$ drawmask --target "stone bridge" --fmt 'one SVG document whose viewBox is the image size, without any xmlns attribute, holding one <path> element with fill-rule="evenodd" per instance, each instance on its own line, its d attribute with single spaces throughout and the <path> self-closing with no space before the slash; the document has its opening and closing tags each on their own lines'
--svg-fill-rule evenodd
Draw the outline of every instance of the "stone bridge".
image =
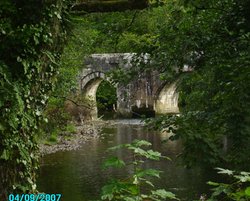
<svg viewBox="0 0 250 201">
<path fill-rule="evenodd" d="M 176 91 L 176 82 L 172 83 L 167 83 L 161 80 L 158 72 L 154 71 L 144 73 L 139 73 L 138 76 L 127 84 L 123 83 L 115 84 L 117 95 L 117 112 L 122 116 L 135 116 L 138 114 L 142 114 L 146 111 L 154 114 L 179 113 L 178 104 L 178 94 Z M 96 101 L 96 92 L 99 85 L 103 80 L 111 81 L 107 74 L 107 73 L 118 68 L 126 69 L 133 68 L 133 64 L 132 60 L 134 55 L 133 53 L 115 53 L 111 54 L 93 54 L 85 59 L 85 65 L 79 74 L 78 81 L 79 79 L 79 87 L 81 91 L 85 96 L 90 97 L 94 101 Z M 97 108 L 94 107 L 92 115 L 93 117 L 97 117 Z M 144 56 L 143 60 L 147 61 L 147 56 Z"/>
</svg>

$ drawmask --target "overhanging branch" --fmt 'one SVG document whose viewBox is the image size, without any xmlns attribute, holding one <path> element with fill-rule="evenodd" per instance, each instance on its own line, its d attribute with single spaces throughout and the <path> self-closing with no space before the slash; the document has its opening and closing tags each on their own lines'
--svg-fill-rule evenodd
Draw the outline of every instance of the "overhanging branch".
<svg viewBox="0 0 250 201">
<path fill-rule="evenodd" d="M 64 96 L 58 96 L 52 95 L 52 97 L 59 98 L 63 98 L 61 99 L 67 100 L 71 102 L 77 106 L 84 107 L 91 110 L 92 108 L 90 106 L 83 104 L 79 104 L 75 101 L 71 99 Z"/>
</svg>

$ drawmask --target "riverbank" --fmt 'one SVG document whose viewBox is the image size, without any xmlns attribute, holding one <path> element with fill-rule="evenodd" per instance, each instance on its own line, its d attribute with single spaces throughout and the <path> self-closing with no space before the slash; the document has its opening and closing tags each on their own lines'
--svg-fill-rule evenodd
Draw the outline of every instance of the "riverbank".
<svg viewBox="0 0 250 201">
<path fill-rule="evenodd" d="M 49 143 L 43 143 L 39 145 L 39 151 L 41 156 L 42 156 L 60 151 L 66 151 L 79 149 L 82 145 L 83 144 L 94 138 L 99 138 L 103 127 L 111 126 L 115 124 L 115 122 L 113 121 L 109 121 L 95 120 L 97 121 L 92 121 L 86 122 L 85 121 L 83 125 L 76 125 L 76 133 L 67 133 L 65 132 L 60 134 L 57 138 L 57 140 L 55 144 Z"/>
<path fill-rule="evenodd" d="M 83 144 L 94 138 L 99 138 L 103 127 L 112 127 L 118 124 L 123 125 L 121 124 L 136 125 L 144 125 L 143 121 L 138 119 L 127 119 L 126 121 L 122 120 L 93 120 L 85 122 L 84 123 L 83 125 L 76 125 L 76 133 L 70 133 L 64 132 L 57 136 L 57 141 L 54 143 L 49 143 L 45 142 L 40 144 L 39 147 L 39 152 L 41 156 L 42 156 L 60 151 L 66 151 L 75 150 L 79 149 L 82 145 Z"/>
</svg>

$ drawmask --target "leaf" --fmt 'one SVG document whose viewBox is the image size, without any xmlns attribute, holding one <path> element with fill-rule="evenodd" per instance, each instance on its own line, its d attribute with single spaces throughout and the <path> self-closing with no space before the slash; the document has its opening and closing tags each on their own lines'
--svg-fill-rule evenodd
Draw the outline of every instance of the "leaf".
<svg viewBox="0 0 250 201">
<path fill-rule="evenodd" d="M 144 194 L 141 194 L 141 197 L 145 199 L 145 198 L 149 198 L 149 196 Z"/>
<path fill-rule="evenodd" d="M 4 131 L 5 129 L 5 128 L 1 122 L 0 124 L 0 131 Z"/>
<path fill-rule="evenodd" d="M 157 189 L 159 190 L 151 191 L 151 192 L 153 196 L 157 196 L 163 199 L 166 199 L 167 198 L 179 200 L 180 199 L 176 198 L 175 194 L 174 194 L 171 192 L 167 191 L 164 189 Z"/>
<path fill-rule="evenodd" d="M 234 177 L 238 179 L 239 181 L 240 179 L 240 182 L 246 183 L 244 182 L 250 181 L 250 176 L 249 176 L 235 175 Z"/>
<path fill-rule="evenodd" d="M 114 194 L 105 194 L 101 196 L 101 199 L 104 200 L 112 200 L 114 196 L 112 195 Z"/>
<path fill-rule="evenodd" d="M 246 172 L 242 171 L 241 173 L 240 171 L 240 174 L 246 176 L 250 176 L 250 172 Z"/>
<path fill-rule="evenodd" d="M 221 194 L 221 193 L 225 193 L 225 194 L 229 193 L 228 187 L 230 186 L 227 184 L 220 184 L 220 185 L 212 190 L 215 192 L 212 193 L 212 197 L 215 197 Z"/>
<path fill-rule="evenodd" d="M 134 178 L 134 179 L 132 183 L 136 185 L 140 184 L 139 183 L 139 181 L 137 175 L 136 175 L 132 177 Z"/>
<path fill-rule="evenodd" d="M 131 145 L 137 147 L 146 146 L 150 146 L 153 145 L 149 142 L 145 140 L 134 140 Z"/>
<path fill-rule="evenodd" d="M 33 38 L 35 42 L 36 45 L 40 44 L 39 43 L 39 38 L 38 40 L 37 36 L 34 35 Z"/>
<path fill-rule="evenodd" d="M 135 152 L 133 153 L 135 153 L 141 156 L 147 157 L 147 152 L 144 150 L 140 148 L 130 147 L 128 148 L 131 149 Z"/>
<path fill-rule="evenodd" d="M 148 169 L 140 171 L 137 175 L 138 177 L 151 176 L 155 177 L 160 178 L 160 175 L 161 171 L 153 169 Z"/>
<path fill-rule="evenodd" d="M 121 160 L 117 157 L 112 157 L 108 159 L 104 162 L 103 167 L 104 168 L 113 167 L 120 168 L 125 166 L 125 164 L 123 160 Z"/>
<path fill-rule="evenodd" d="M 124 191 L 124 184 L 121 183 L 121 182 L 114 180 L 112 182 L 102 187 L 102 194 L 101 199 L 104 200 L 112 200 L 114 196 L 116 193 L 120 193 L 123 189 Z"/>
<path fill-rule="evenodd" d="M 213 186 L 219 186 L 220 184 L 215 182 L 209 181 L 208 180 L 207 184 Z"/>
<path fill-rule="evenodd" d="M 136 201 L 138 200 L 134 197 L 135 198 L 131 197 L 124 197 L 124 201 Z"/>
<path fill-rule="evenodd" d="M 155 187 L 153 183 L 149 181 L 146 181 L 144 182 L 152 187 Z"/>
<path fill-rule="evenodd" d="M 245 189 L 245 193 L 247 197 L 250 197 L 250 186 Z"/>
<path fill-rule="evenodd" d="M 55 11 L 54 13 L 59 20 L 63 19 L 62 18 L 61 15 L 57 12 Z"/>
<path fill-rule="evenodd" d="M 127 187 L 126 185 L 125 190 L 127 190 L 133 195 L 137 195 L 139 193 L 139 189 L 138 189 L 137 185 L 131 184 L 127 184 Z"/>
<path fill-rule="evenodd" d="M 129 144 L 122 144 L 108 148 L 109 151 L 113 151 L 119 149 L 127 147 Z"/>
<path fill-rule="evenodd" d="M 10 155 L 8 151 L 9 150 L 3 150 L 3 152 L 0 158 L 1 159 L 8 160 Z"/>
<path fill-rule="evenodd" d="M 52 63 L 58 66 L 60 65 L 56 62 L 55 56 L 49 51 L 44 51 L 46 50 L 42 51 L 42 53 L 46 55 Z"/>
<path fill-rule="evenodd" d="M 161 153 L 156 151 L 150 150 L 147 151 L 147 156 L 146 157 L 153 160 L 159 160 L 161 156 Z"/>
<path fill-rule="evenodd" d="M 222 174 L 233 175 L 234 171 L 226 169 L 220 168 L 216 167 L 218 168 L 214 168 L 220 171 L 217 172 L 220 174 Z"/>
<path fill-rule="evenodd" d="M 37 110 L 36 110 L 35 114 L 38 116 L 41 116 L 41 111 Z"/>
</svg>

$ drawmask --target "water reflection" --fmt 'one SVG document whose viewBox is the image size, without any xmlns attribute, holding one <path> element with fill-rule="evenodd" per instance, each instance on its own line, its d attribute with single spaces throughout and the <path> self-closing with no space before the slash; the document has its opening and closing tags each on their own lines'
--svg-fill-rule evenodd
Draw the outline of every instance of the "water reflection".
<svg viewBox="0 0 250 201">
<path fill-rule="evenodd" d="M 155 161 L 149 161 L 144 165 L 147 167 L 153 167 L 159 169 L 164 170 L 161 180 L 156 183 L 159 188 L 166 188 L 171 190 L 184 200 L 192 200 L 199 197 L 200 194 L 207 191 L 206 181 L 211 180 L 211 176 L 199 169 L 188 170 L 180 166 L 177 166 L 175 158 L 179 153 L 181 149 L 181 145 L 180 142 L 167 141 L 165 144 L 161 141 L 167 139 L 169 133 L 161 133 L 145 130 L 141 124 L 138 125 L 139 121 L 130 121 L 131 125 L 126 121 L 121 121 L 118 125 L 113 128 L 105 128 L 100 139 L 94 139 L 84 144 L 79 150 L 62 152 L 58 152 L 53 154 L 47 155 L 41 159 L 41 167 L 38 182 L 38 189 L 43 192 L 50 193 L 59 193 L 63 194 L 62 201 L 84 201 L 98 199 L 101 187 L 104 185 L 111 175 L 121 177 L 126 175 L 132 171 L 128 166 L 125 170 L 102 170 L 102 163 L 108 154 L 106 151 L 108 147 L 123 143 L 129 143 L 135 139 L 145 139 L 149 141 L 153 144 L 153 149 L 159 151 L 164 155 L 171 157 L 173 161 L 164 160 L 159 162 Z M 117 150 L 116 155 L 125 159 L 129 157 L 128 153 L 121 150 Z"/>
</svg>

